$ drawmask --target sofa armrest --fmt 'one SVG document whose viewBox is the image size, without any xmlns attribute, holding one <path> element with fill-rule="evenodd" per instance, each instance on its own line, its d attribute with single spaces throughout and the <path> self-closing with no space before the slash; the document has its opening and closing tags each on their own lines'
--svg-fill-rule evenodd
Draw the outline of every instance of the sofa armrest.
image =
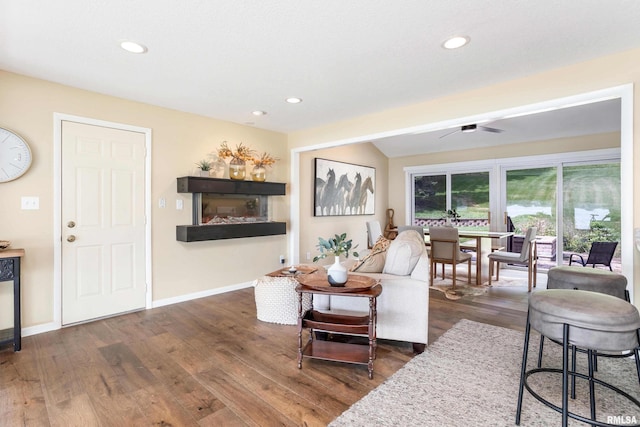
<svg viewBox="0 0 640 427">
<path fill-rule="evenodd" d="M 409 276 L 396 276 L 385 274 L 362 274 L 362 275 L 379 278 L 383 289 L 381 294 L 377 299 L 377 338 L 428 344 L 428 319 L 429 289 L 428 282 L 413 279 Z M 319 307 L 314 304 L 318 309 L 332 311 L 356 311 L 362 313 L 368 313 L 368 299 L 345 296 L 330 296 L 329 307 Z"/>
</svg>

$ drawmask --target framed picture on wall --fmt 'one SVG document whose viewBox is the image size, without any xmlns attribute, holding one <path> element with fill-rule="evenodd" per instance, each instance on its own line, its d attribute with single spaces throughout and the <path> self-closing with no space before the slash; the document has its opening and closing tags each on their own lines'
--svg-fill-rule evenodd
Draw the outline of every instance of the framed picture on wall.
<svg viewBox="0 0 640 427">
<path fill-rule="evenodd" d="M 314 216 L 373 215 L 375 211 L 375 168 L 319 158 L 315 158 L 315 184 L 314 207 Z"/>
</svg>

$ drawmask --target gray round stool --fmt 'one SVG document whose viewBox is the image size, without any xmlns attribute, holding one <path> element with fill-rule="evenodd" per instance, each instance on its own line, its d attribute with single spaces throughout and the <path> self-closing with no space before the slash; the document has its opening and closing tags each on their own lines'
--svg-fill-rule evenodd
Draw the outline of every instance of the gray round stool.
<svg viewBox="0 0 640 427">
<path fill-rule="evenodd" d="M 548 272 L 547 289 L 565 289 L 582 290 L 602 293 L 614 296 L 630 302 L 626 276 L 606 270 L 591 268 L 567 266 L 552 267 Z M 538 368 L 541 367 L 544 343 L 544 335 L 540 341 L 538 361 Z M 595 358 L 595 369 L 597 372 L 597 358 Z M 573 347 L 574 358 L 576 349 L 577 348 Z M 572 398 L 576 397 L 572 391 Z"/>
<path fill-rule="evenodd" d="M 539 401 L 562 414 L 562 425 L 567 427 L 568 417 L 597 426 L 608 426 L 613 425 L 596 421 L 594 387 L 596 383 L 624 396 L 640 408 L 640 401 L 617 387 L 593 377 L 593 351 L 609 351 L 613 352 L 634 351 L 637 372 L 640 378 L 640 356 L 639 352 L 640 334 L 640 314 L 634 306 L 619 298 L 600 293 L 578 290 L 552 289 L 538 291 L 530 296 L 525 335 L 516 418 L 516 425 L 520 423 L 524 387 Z M 526 365 L 531 327 L 547 338 L 563 342 L 563 356 L 562 369 L 546 368 L 537 368 L 527 371 Z M 536 393 L 527 383 L 527 377 L 538 372 L 551 372 L 562 373 L 562 406 L 558 407 Z M 589 380 L 591 420 L 568 411 L 568 376 Z M 588 376 L 568 369 L 569 351 L 570 345 L 586 350 L 588 354 Z"/>
</svg>

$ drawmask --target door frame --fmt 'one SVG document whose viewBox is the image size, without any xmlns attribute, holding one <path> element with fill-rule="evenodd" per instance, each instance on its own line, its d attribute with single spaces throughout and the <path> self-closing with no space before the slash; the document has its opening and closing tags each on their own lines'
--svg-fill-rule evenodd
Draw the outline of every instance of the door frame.
<svg viewBox="0 0 640 427">
<path fill-rule="evenodd" d="M 633 301 L 633 292 L 635 288 L 633 264 L 634 256 L 633 215 L 634 198 L 633 191 L 633 116 L 634 86 L 632 82 L 621 85 L 572 95 L 513 107 L 445 120 L 432 122 L 404 128 L 399 128 L 323 142 L 301 147 L 292 148 L 290 152 L 291 181 L 290 210 L 291 232 L 289 236 L 289 258 L 294 262 L 299 262 L 301 210 L 299 204 L 301 189 L 297 183 L 300 177 L 300 155 L 305 152 L 336 147 L 344 145 L 371 142 L 381 138 L 419 132 L 428 132 L 489 120 L 493 120 L 497 117 L 507 118 L 547 111 L 617 98 L 621 99 L 621 142 L 620 146 L 621 156 L 621 176 L 628 177 L 621 182 L 621 192 L 626 195 L 621 204 L 621 244 L 623 248 L 623 274 L 627 278 Z M 405 167 L 405 200 L 408 205 L 411 199 L 410 173 Z M 409 220 L 409 210 L 406 206 L 405 221 Z M 640 228 L 637 230 L 640 236 Z"/>
<path fill-rule="evenodd" d="M 146 288 L 145 309 L 152 308 L 152 279 L 151 218 L 151 150 L 152 132 L 150 128 L 141 127 L 67 114 L 61 113 L 54 113 L 53 158 L 53 204 L 53 240 L 54 259 L 53 322 L 56 329 L 60 329 L 62 325 L 62 204 L 62 121 L 69 121 L 89 125 L 105 127 L 126 131 L 138 132 L 145 135 L 145 171 L 144 178 L 145 194 L 144 198 L 145 226 L 145 284 Z"/>
</svg>

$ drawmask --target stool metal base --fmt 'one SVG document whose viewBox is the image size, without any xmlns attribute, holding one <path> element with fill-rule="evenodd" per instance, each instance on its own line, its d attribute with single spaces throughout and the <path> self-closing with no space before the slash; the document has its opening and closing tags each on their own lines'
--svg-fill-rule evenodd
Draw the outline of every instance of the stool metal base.
<svg viewBox="0 0 640 427">
<path fill-rule="evenodd" d="M 591 350 L 585 350 L 588 354 L 589 375 L 575 372 L 575 350 L 571 352 L 573 357 L 572 370 L 568 368 L 569 352 L 569 331 L 570 325 L 564 323 L 563 334 L 563 342 L 559 344 L 563 345 L 563 364 L 562 369 L 554 368 L 535 368 L 528 371 L 526 368 L 531 327 L 528 313 L 526 324 L 522 363 L 515 425 L 520 425 L 524 388 L 535 398 L 546 406 L 562 414 L 562 426 L 566 427 L 570 418 L 595 426 L 609 427 L 620 425 L 606 423 L 596 420 L 595 406 L 594 385 L 598 384 L 620 394 L 640 408 L 640 401 L 619 388 L 594 377 L 594 366 L 595 352 Z M 562 407 L 555 405 L 538 394 L 529 386 L 527 379 L 534 373 L 562 373 Z M 570 375 L 572 379 L 572 397 L 575 397 L 575 377 L 589 381 L 591 420 L 579 415 L 568 411 L 568 381 Z M 634 351 L 636 362 L 640 374 L 640 355 L 637 347 Z M 640 423 L 631 425 L 640 427 Z M 632 424 L 623 424 L 628 427 Z"/>
</svg>

